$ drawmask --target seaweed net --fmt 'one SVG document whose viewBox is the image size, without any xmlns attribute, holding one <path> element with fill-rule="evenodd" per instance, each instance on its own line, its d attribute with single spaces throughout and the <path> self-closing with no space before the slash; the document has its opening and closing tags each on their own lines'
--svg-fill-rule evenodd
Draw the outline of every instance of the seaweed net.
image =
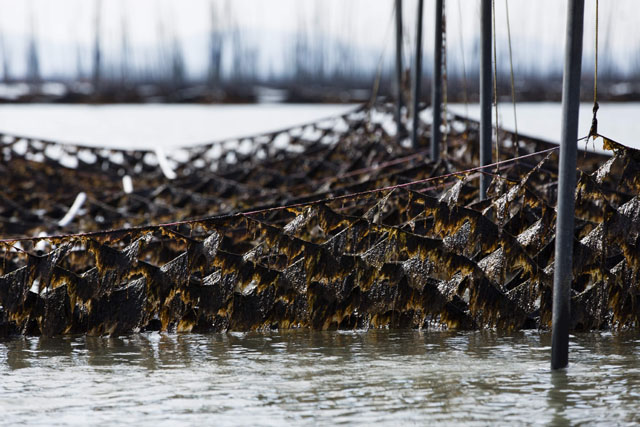
<svg viewBox="0 0 640 427">
<path fill-rule="evenodd" d="M 519 135 L 519 158 L 505 157 L 515 147 L 513 134 L 500 133 L 501 154 L 487 200 L 478 201 L 478 164 L 478 122 L 451 115 L 448 151 L 436 164 L 394 137 L 391 106 L 380 104 L 330 119 L 254 137 L 214 142 L 167 152 L 103 149 L 2 135 L 0 173 L 5 184 L 0 191 L 0 325 L 2 333 L 58 335 L 67 333 L 120 334 L 146 330 L 206 331 L 290 328 L 343 329 L 379 327 L 410 328 L 506 329 L 543 328 L 550 326 L 557 182 L 557 145 Z M 572 329 L 637 328 L 640 261 L 640 152 L 607 140 L 612 156 L 593 153 L 579 154 L 572 294 Z M 430 128 L 422 123 L 421 141 L 427 147 Z M 69 218 L 69 209 L 79 193 L 85 196 Z"/>
</svg>

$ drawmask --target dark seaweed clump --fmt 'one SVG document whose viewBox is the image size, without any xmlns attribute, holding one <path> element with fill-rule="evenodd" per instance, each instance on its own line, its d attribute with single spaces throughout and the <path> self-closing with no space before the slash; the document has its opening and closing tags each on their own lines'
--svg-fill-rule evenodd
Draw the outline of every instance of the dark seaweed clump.
<svg viewBox="0 0 640 427">
<path fill-rule="evenodd" d="M 119 334 L 145 330 L 210 331 L 289 328 L 344 329 L 380 327 L 404 328 L 513 329 L 550 327 L 554 247 L 557 149 L 492 168 L 493 181 L 487 201 L 478 199 L 478 172 L 450 175 L 478 164 L 478 123 L 452 116 L 441 160 L 434 162 L 386 132 L 391 107 L 379 104 L 373 108 L 360 108 L 343 116 L 269 134 L 190 147 L 166 155 L 178 178 L 167 179 L 158 166 L 158 154 L 153 152 L 93 148 L 5 135 L 1 137 L 0 237 L 0 334 Z M 572 293 L 572 329 L 639 328 L 640 216 L 640 152 L 607 140 L 612 157 L 592 153 L 579 155 Z M 535 138 L 519 137 L 519 154 L 537 153 L 553 146 Z M 88 196 L 74 220 L 64 227 L 58 224 L 80 191 Z M 515 151 L 512 134 L 500 133 L 500 160 L 513 158 Z M 123 192 L 122 177 L 131 176 L 135 190 Z M 367 192 L 419 180 L 423 183 L 384 191 Z M 428 148 L 429 126 L 423 126 L 421 142 Z"/>
</svg>

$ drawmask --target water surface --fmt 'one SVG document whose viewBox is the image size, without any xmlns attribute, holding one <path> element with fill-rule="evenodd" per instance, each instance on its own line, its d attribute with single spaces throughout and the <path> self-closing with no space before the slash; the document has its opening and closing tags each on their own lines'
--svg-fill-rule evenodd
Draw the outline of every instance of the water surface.
<svg viewBox="0 0 640 427">
<path fill-rule="evenodd" d="M 158 147 L 169 148 L 204 143 L 224 139 L 248 136 L 313 122 L 350 111 L 357 106 L 348 104 L 244 104 L 222 105 L 184 104 L 119 104 L 97 105 L 69 104 L 0 104 L 0 132 L 67 143 L 76 143 L 94 146 L 131 149 L 154 149 Z"/>
<path fill-rule="evenodd" d="M 307 425 L 468 424 L 636 424 L 640 422 L 640 334 L 579 334 L 572 338 L 570 369 L 552 374 L 549 369 L 550 334 L 530 331 L 507 335 L 490 332 L 455 333 L 375 330 L 364 332 L 297 332 L 190 335 L 149 333 L 117 338 L 77 337 L 46 338 L 22 337 L 0 343 L 0 425 L 26 423 L 38 425 L 100 424 L 177 425 L 275 425 L 292 424 Z M 55 139 L 114 146 L 146 147 L 156 144 L 170 146 L 276 129 L 346 111 L 349 106 L 284 106 L 277 111 L 265 106 L 224 107 L 192 106 L 116 106 L 110 107 L 54 106 L 0 107 L 2 130 Z M 519 110 L 519 129 L 542 136 L 556 136 L 559 106 L 540 104 Z M 638 104 L 633 103 L 617 109 L 620 126 L 612 126 L 614 105 L 601 106 L 601 131 L 626 143 L 634 141 Z M 608 134 L 614 129 L 629 134 L 621 137 Z M 529 130 L 523 123 L 539 123 Z"/>
<path fill-rule="evenodd" d="M 640 422 L 640 335 L 582 334 L 572 337 L 570 369 L 552 374 L 549 369 L 550 333 L 524 332 L 508 335 L 491 332 L 471 332 L 457 333 L 373 330 L 365 332 L 321 332 L 299 331 L 273 333 L 185 334 L 142 334 L 116 338 L 103 337 L 17 338 L 0 343 L 0 403 L 2 424 L 68 425 L 86 423 L 157 425 L 193 424 L 212 425 L 323 425 L 346 424 L 354 425 L 447 424 L 559 424 L 598 423 L 633 424 Z"/>
<path fill-rule="evenodd" d="M 516 130 L 516 120 L 519 132 L 557 143 L 560 141 L 562 120 L 562 103 L 547 102 L 535 103 L 518 103 L 515 117 L 513 111 L 513 104 L 506 102 L 500 102 L 498 119 L 500 127 L 512 131 Z M 640 113 L 640 102 L 628 102 L 620 103 L 606 102 L 601 104 L 597 115 L 599 133 L 607 137 L 634 148 L 640 149 L 640 143 L 637 137 L 640 133 L 640 121 L 636 119 Z M 591 127 L 593 115 L 592 111 L 593 103 L 581 103 L 579 111 L 579 122 L 578 133 L 579 137 L 587 136 Z M 468 115 L 478 121 L 480 117 L 479 104 L 451 104 L 450 109 L 459 114 Z M 586 148 L 590 150 L 604 151 L 601 138 L 591 142 L 587 145 L 583 141 L 579 145 L 581 149 Z M 425 112 L 423 118 L 430 121 L 429 112 Z M 492 110 L 492 121 L 496 119 Z"/>
</svg>

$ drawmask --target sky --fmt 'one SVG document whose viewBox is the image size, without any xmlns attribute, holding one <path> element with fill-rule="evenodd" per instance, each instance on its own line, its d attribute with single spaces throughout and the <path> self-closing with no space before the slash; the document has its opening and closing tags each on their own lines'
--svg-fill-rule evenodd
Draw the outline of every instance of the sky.
<svg viewBox="0 0 640 427">
<path fill-rule="evenodd" d="M 101 25 L 104 45 L 108 55 L 118 49 L 123 24 L 129 29 L 131 45 L 135 48 L 151 48 L 159 42 L 158 29 L 163 26 L 166 33 L 173 34 L 185 48 L 188 63 L 193 67 L 201 66 L 211 25 L 212 4 L 217 16 L 217 27 L 225 31 L 235 27 L 258 43 L 263 63 L 277 64 L 281 62 L 283 41 L 302 29 L 314 36 L 321 32 L 331 37 L 354 45 L 371 57 L 371 62 L 384 51 L 388 56 L 392 50 L 391 18 L 394 0 L 0 0 L 0 29 L 14 73 L 22 72 L 25 47 L 32 27 L 45 52 L 42 58 L 44 73 L 66 68 L 79 48 L 89 51 L 93 39 L 95 7 L 100 3 L 104 11 Z M 563 57 L 566 0 L 496 0 L 496 31 L 498 38 L 498 56 L 504 58 L 507 54 L 506 5 L 508 1 L 515 66 L 545 68 L 557 66 Z M 600 4 L 600 55 L 603 63 L 612 58 L 616 60 L 616 67 L 630 71 L 640 67 L 640 32 L 636 31 L 640 18 L 637 12 L 638 0 L 602 0 Z M 478 0 L 447 0 L 448 55 L 451 63 L 460 63 L 462 52 L 470 58 L 474 55 L 474 38 L 478 30 Z M 587 62 L 593 55 L 595 12 L 595 0 L 586 0 L 585 16 L 584 53 Z M 414 39 L 416 0 L 404 0 L 407 58 Z M 433 38 L 434 0 L 425 0 L 425 30 L 424 43 L 426 51 L 432 50 Z"/>
</svg>

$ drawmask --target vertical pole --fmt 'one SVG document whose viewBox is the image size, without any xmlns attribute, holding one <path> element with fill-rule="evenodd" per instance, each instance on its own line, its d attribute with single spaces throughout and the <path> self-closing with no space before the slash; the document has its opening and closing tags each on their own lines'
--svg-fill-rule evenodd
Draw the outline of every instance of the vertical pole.
<svg viewBox="0 0 640 427">
<path fill-rule="evenodd" d="M 403 66 L 402 61 L 402 37 L 403 39 L 402 30 L 402 0 L 395 0 L 395 12 L 396 46 L 396 98 L 397 103 L 396 106 L 395 119 L 397 127 L 397 135 L 398 141 L 400 141 L 404 132 L 404 127 L 402 123 L 401 110 L 403 105 L 402 86 L 403 86 L 402 81 Z"/>
<path fill-rule="evenodd" d="M 565 368 L 568 364 L 570 308 L 570 297 L 572 277 L 572 254 L 574 235 L 574 196 L 576 180 L 576 163 L 580 86 L 583 34 L 584 0 L 570 0 L 568 4 L 562 103 L 562 128 L 559 161 L 559 174 L 554 274 L 552 323 L 552 344 L 551 369 Z"/>
<path fill-rule="evenodd" d="M 492 15 L 491 0 L 481 0 L 480 27 L 481 32 L 480 55 L 480 114 L 481 118 L 480 129 L 480 165 L 483 166 L 492 163 L 492 150 L 491 146 L 492 124 L 491 114 L 492 80 L 491 67 Z M 481 174 L 480 179 L 480 199 L 484 201 L 490 182 L 490 177 L 485 174 Z"/>
<path fill-rule="evenodd" d="M 419 145 L 418 137 L 419 129 L 419 104 L 421 88 L 422 68 L 422 32 L 423 10 L 423 0 L 418 0 L 417 10 L 416 33 L 416 41 L 415 64 L 413 84 L 413 106 L 412 129 L 412 146 L 417 149 Z"/>
<path fill-rule="evenodd" d="M 98 0 L 95 5 L 95 24 L 93 62 L 93 77 L 92 79 L 94 95 L 98 94 L 100 90 L 101 76 L 101 6 L 102 8 L 101 0 Z"/>
<path fill-rule="evenodd" d="M 431 142 L 430 152 L 432 161 L 436 161 L 439 159 L 441 134 L 440 128 L 442 119 L 442 40 L 443 36 L 442 29 L 443 0 L 436 0 L 435 13 L 435 34 L 433 71 L 432 90 L 432 111 L 433 115 L 432 119 Z"/>
</svg>

